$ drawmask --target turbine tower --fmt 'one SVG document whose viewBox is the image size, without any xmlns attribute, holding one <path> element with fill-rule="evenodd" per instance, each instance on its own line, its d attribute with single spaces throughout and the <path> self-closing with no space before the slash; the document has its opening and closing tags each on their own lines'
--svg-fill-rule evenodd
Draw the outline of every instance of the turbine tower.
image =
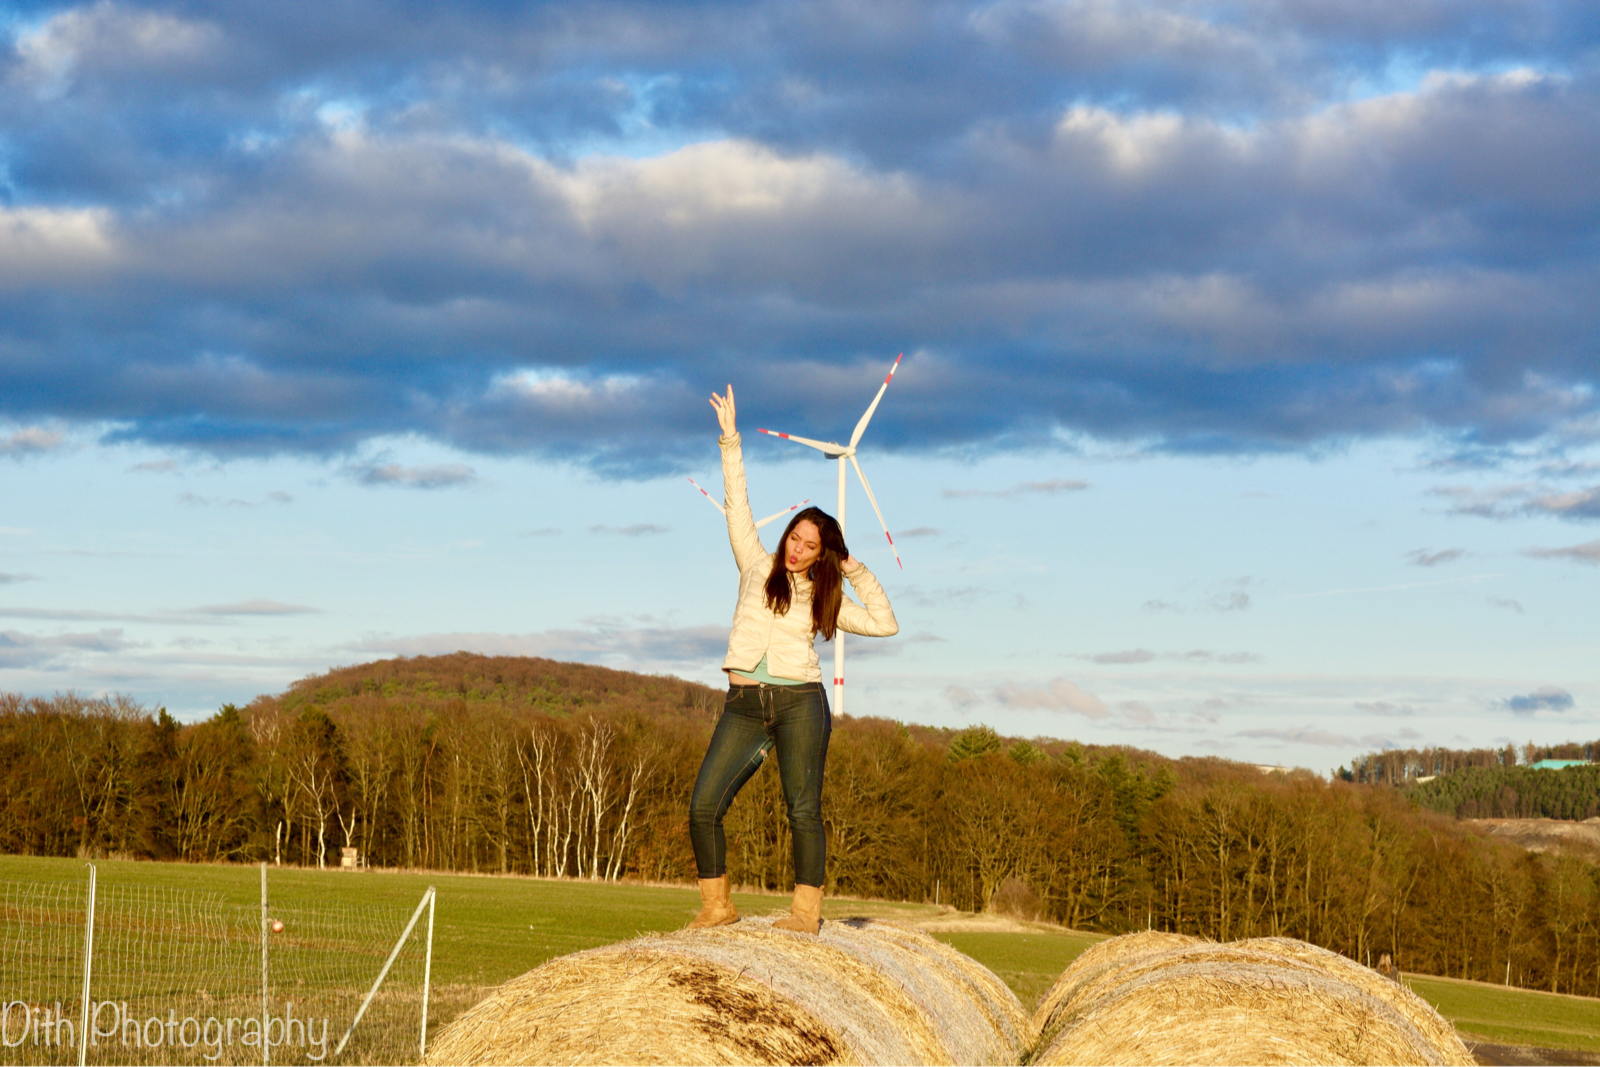
<svg viewBox="0 0 1600 1067">
<path fill-rule="evenodd" d="M 835 442 L 824 442 L 759 428 L 757 432 L 782 438 L 817 449 L 827 457 L 838 461 L 838 499 L 836 517 L 843 531 L 846 527 L 846 460 L 854 468 L 884 532 L 898 565 L 903 571 L 903 565 L 868 481 L 856 457 L 857 447 L 903 356 L 902 352 L 897 358 L 873 400 L 855 427 L 847 445 L 841 445 Z M 842 715 L 844 700 L 844 633 L 841 629 L 834 635 L 834 694 L 833 711 Z"/>
</svg>

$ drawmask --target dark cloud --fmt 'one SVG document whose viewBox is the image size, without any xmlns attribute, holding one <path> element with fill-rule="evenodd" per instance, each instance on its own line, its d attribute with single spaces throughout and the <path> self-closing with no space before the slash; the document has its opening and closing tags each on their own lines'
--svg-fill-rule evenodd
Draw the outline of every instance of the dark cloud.
<svg viewBox="0 0 1600 1067">
<path fill-rule="evenodd" d="M 1447 549 L 1436 552 L 1425 548 L 1414 550 L 1407 554 L 1407 558 L 1413 565 L 1431 567 L 1460 558 L 1464 553 L 1464 549 Z"/>
<path fill-rule="evenodd" d="M 287 504 L 293 502 L 293 496 L 282 491 L 270 491 L 261 501 L 252 501 L 236 498 L 207 497 L 187 491 L 179 495 L 178 502 L 189 506 L 254 507 L 269 503 Z"/>
<path fill-rule="evenodd" d="M 394 485 L 424 489 L 434 489 L 469 484 L 478 480 L 475 471 L 469 466 L 459 463 L 419 467 L 407 467 L 393 463 L 356 468 L 355 475 L 363 485 Z"/>
<path fill-rule="evenodd" d="M 1294 744 L 1330 747 L 1349 747 L 1357 742 L 1352 738 L 1323 729 L 1310 726 L 1280 729 L 1264 728 L 1237 732 L 1232 736 L 1274 740 Z"/>
<path fill-rule="evenodd" d="M 1578 563 L 1600 564 L 1600 539 L 1562 548 L 1533 548 L 1524 550 L 1523 554 L 1534 558 L 1555 559 L 1563 559 Z"/>
<path fill-rule="evenodd" d="M 469 650 L 487 655 L 523 655 L 615 665 L 666 664 L 686 668 L 720 664 L 727 647 L 727 626 L 673 626 L 650 620 L 592 619 L 585 627 L 553 630 L 524 634 L 480 633 L 441 633 L 406 636 L 374 636 L 353 647 L 361 651 L 409 655 L 433 655 Z"/>
<path fill-rule="evenodd" d="M 1003 498 L 1030 493 L 1042 493 L 1051 494 L 1067 491 L 1080 491 L 1088 488 L 1090 483 L 1077 479 L 1068 479 L 1054 478 L 1043 481 L 1019 483 L 1009 488 L 998 490 L 976 489 L 944 489 L 943 494 L 946 498 L 989 497 Z"/>
<path fill-rule="evenodd" d="M 1521 614 L 1525 613 L 1524 609 L 1520 602 L 1514 599 L 1490 596 L 1485 599 L 1491 605 Z"/>
<path fill-rule="evenodd" d="M 1169 652 L 1159 653 L 1143 648 L 1101 653 L 1075 657 L 1099 664 L 1140 664 L 1158 660 L 1194 663 L 1210 663 L 1239 664 L 1259 662 L 1262 656 L 1248 652 L 1226 653 L 1214 653 L 1208 650 L 1198 649 L 1185 652 Z"/>
<path fill-rule="evenodd" d="M 1600 518 L 1600 485 L 1568 490 L 1526 482 L 1485 488 L 1460 485 L 1435 487 L 1429 493 L 1452 501 L 1449 513 L 1495 519 L 1505 519 L 1517 516 L 1548 516 L 1580 521 Z"/>
<path fill-rule="evenodd" d="M 1574 700 L 1566 690 L 1551 686 L 1545 686 L 1527 694 L 1510 697 L 1503 702 L 1505 707 L 1520 715 L 1530 715 L 1542 710 L 1561 712 L 1569 710 L 1574 706 Z"/>
<path fill-rule="evenodd" d="M 344 0 L 309 7 L 244 0 L 223 6 L 99 3 L 34 9 L 0 29 L 0 418 L 113 427 L 106 436 L 219 454 L 348 453 L 377 436 L 412 433 L 479 453 L 540 453 L 627 477 L 678 468 L 703 451 L 708 387 L 737 380 L 746 410 L 811 437 L 843 436 L 896 351 L 909 355 L 873 425 L 873 448 L 1037 447 L 1070 430 L 1181 452 L 1294 450 L 1360 436 L 1441 431 L 1469 447 L 1572 434 L 1600 409 L 1592 339 L 1600 320 L 1594 237 L 1600 224 L 1600 100 L 1594 66 L 1600 29 L 1581 0 L 1343 5 L 1287 0 L 1213 14 L 1185 3 L 1008 0 L 979 6 L 779 4 L 400 5 Z M 1530 496 L 1528 508 L 1593 519 L 1595 500 Z M 10 437 L 0 451 L 13 456 L 62 442 Z"/>
<path fill-rule="evenodd" d="M 48 635 L 32 634 L 9 630 L 0 631 L 0 669 L 36 668 L 49 666 L 75 653 L 92 652 L 117 652 L 132 647 L 132 643 L 124 639 L 121 629 L 103 629 L 92 633 L 64 633 Z"/>
<path fill-rule="evenodd" d="M 621 527 L 615 527 L 603 525 L 593 525 L 587 528 L 590 534 L 610 534 L 629 537 L 656 535 L 670 532 L 670 527 L 656 524 L 640 523 Z"/>
<path fill-rule="evenodd" d="M 1210 598 L 1207 603 L 1212 610 L 1224 612 L 1247 610 L 1251 605 L 1251 597 L 1240 589 L 1231 592 L 1219 593 Z"/>
<path fill-rule="evenodd" d="M 1156 654 L 1148 650 L 1140 648 L 1130 650 L 1095 654 L 1088 657 L 1091 662 L 1106 664 L 1134 664 L 1148 662 L 1156 658 Z"/>
<path fill-rule="evenodd" d="M 219 616 L 276 616 L 320 613 L 321 609 L 311 607 L 280 602 L 265 598 L 255 598 L 249 600 L 226 604 L 205 606 L 188 609 L 192 614 Z"/>
<path fill-rule="evenodd" d="M 1354 705 L 1357 710 L 1385 717 L 1410 717 L 1416 715 L 1416 710 L 1413 706 L 1406 704 L 1393 704 L 1385 701 L 1371 702 L 1361 702 L 1357 701 Z"/>
<path fill-rule="evenodd" d="M 1529 501 L 1525 510 L 1537 514 L 1547 514 L 1570 519 L 1600 519 L 1600 484 L 1584 489 L 1567 492 L 1542 494 Z"/>
</svg>

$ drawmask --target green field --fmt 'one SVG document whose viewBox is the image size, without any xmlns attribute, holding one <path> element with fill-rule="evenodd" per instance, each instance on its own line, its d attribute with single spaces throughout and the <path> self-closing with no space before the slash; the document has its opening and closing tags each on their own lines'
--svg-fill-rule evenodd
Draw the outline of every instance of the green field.
<svg viewBox="0 0 1600 1067">
<path fill-rule="evenodd" d="M 1558 1049 L 1600 1051 L 1600 1000 L 1501 987 L 1483 983 L 1421 976 L 1406 976 L 1405 983 L 1430 1003 L 1468 1038 L 1500 1044 L 1527 1045 Z"/>
<path fill-rule="evenodd" d="M 437 1025 L 471 1004 L 483 990 L 520 974 L 553 957 L 639 935 L 681 928 L 698 908 L 698 894 L 690 888 L 538 880 L 529 878 L 380 872 L 315 871 L 284 868 L 269 870 L 269 890 L 275 902 L 384 905 L 409 913 L 429 884 L 438 890 L 433 966 Z M 1498 1043 L 1600 1051 L 1600 1000 L 1547 994 L 1444 979 L 1408 977 L 1407 982 L 1465 1033 Z M 1067 964 L 1099 937 L 1041 928 L 1038 932 L 937 932 L 937 936 L 995 971 L 1031 1009 Z M 218 893 L 232 904 L 251 905 L 259 900 L 259 867 L 102 861 L 97 863 L 99 886 L 154 886 Z M 81 861 L 0 856 L 0 881 L 37 883 L 82 881 L 87 869 Z M 831 899 L 824 902 L 825 918 L 863 915 L 915 922 L 950 913 L 929 905 Z M 735 903 L 748 915 L 786 910 L 787 897 L 735 893 Z"/>
</svg>

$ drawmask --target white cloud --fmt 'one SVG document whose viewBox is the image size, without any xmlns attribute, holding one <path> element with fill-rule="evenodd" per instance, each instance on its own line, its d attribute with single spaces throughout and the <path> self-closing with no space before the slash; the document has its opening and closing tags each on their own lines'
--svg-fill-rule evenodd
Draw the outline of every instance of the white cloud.
<svg viewBox="0 0 1600 1067">
<path fill-rule="evenodd" d="M 114 243 L 111 237 L 112 214 L 103 208 L 76 208 L 10 207 L 0 206 L 0 261 L 7 265 L 0 275 L 0 292 L 21 290 L 47 284 L 57 284 L 82 279 L 94 271 L 112 266 L 116 260 Z"/>
<path fill-rule="evenodd" d="M 1016 708 L 1033 708 L 1074 713 L 1093 719 L 1104 718 L 1110 713 L 1104 702 L 1094 693 L 1080 689 L 1076 684 L 1066 678 L 1056 678 L 1040 688 L 1023 688 L 1007 682 L 996 690 L 995 699 L 1006 706 Z"/>
<path fill-rule="evenodd" d="M 951 685 L 944 688 L 944 697 L 959 710 L 965 711 L 980 703 L 981 699 L 975 691 L 965 686 Z"/>
<path fill-rule="evenodd" d="M 35 426 L 18 429 L 8 436 L 0 440 L 0 456 L 8 456 L 17 457 L 42 453 L 56 450 L 62 447 L 65 441 L 64 435 L 57 431 Z M 0 260 L 4 257 L 3 250 L 0 250 Z"/>
</svg>

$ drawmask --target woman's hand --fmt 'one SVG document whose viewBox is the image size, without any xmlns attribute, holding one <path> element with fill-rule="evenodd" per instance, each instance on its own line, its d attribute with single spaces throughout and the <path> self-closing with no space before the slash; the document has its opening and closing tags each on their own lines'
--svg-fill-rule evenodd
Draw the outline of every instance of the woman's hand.
<svg viewBox="0 0 1600 1067">
<path fill-rule="evenodd" d="M 709 402 L 716 411 L 721 432 L 723 437 L 733 437 L 736 433 L 736 415 L 733 389 L 730 382 L 727 388 L 727 394 L 725 398 L 713 393 Z"/>
<path fill-rule="evenodd" d="M 846 556 L 840 563 L 841 572 L 847 574 L 861 564 L 851 556 Z"/>
</svg>

